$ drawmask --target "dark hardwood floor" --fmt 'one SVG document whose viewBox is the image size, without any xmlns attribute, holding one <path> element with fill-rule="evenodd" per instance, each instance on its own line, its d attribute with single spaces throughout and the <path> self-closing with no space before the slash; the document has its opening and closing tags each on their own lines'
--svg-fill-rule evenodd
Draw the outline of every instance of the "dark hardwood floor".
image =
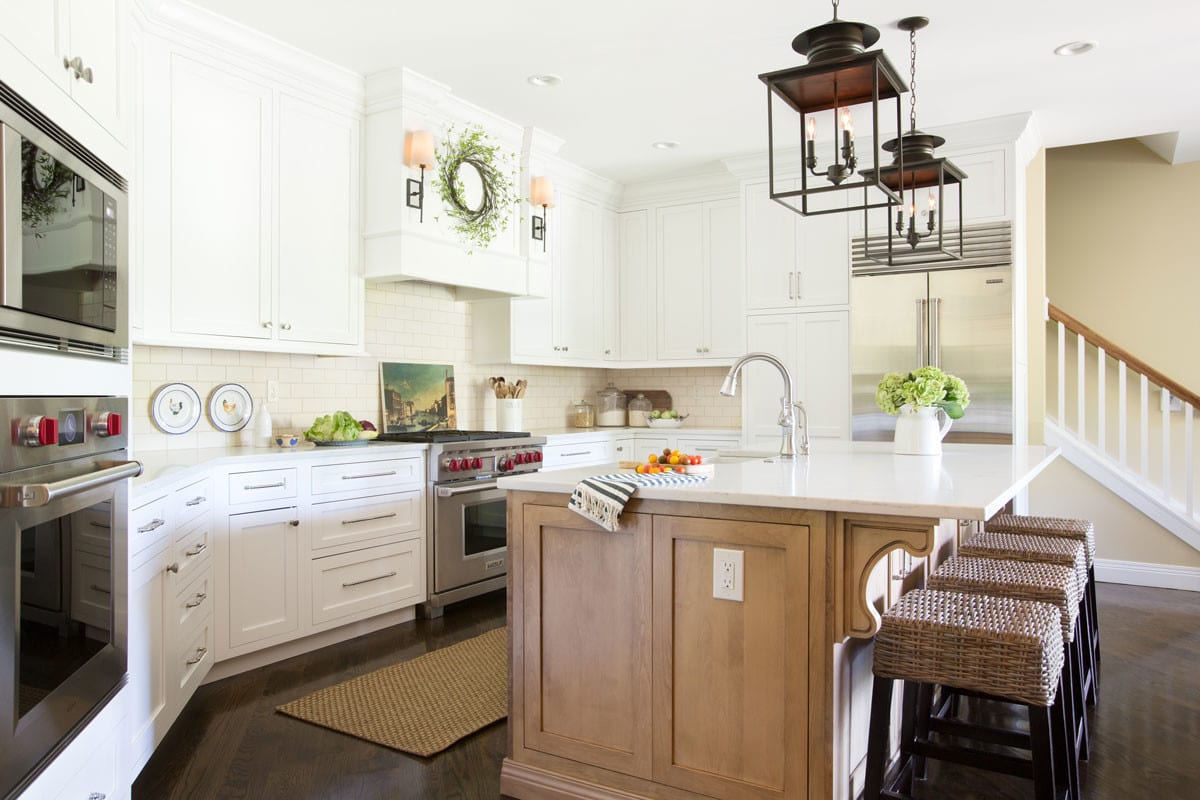
<svg viewBox="0 0 1200 800">
<path fill-rule="evenodd" d="M 276 714 L 273 707 L 337 682 L 474 636 L 504 623 L 505 604 L 502 592 L 454 605 L 442 619 L 405 624 L 200 688 L 135 783 L 132 800 L 232 798 L 351 800 L 493 800 L 499 797 L 499 766 L 506 748 L 506 723 L 492 725 L 433 758 L 413 757 Z M 1101 702 L 1092 715 L 1092 759 L 1083 772 L 1085 796 L 1091 800 L 1200 798 L 1200 594 L 1103 584 L 1098 587 L 1104 662 Z M 1028 782 L 959 767 L 931 765 L 929 782 L 919 792 L 920 797 L 999 800 L 1032 797 Z"/>
</svg>

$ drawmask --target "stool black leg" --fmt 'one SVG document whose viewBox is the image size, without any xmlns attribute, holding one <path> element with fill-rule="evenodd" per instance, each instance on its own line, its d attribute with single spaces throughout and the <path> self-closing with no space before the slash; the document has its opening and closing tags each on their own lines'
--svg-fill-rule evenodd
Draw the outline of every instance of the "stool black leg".
<svg viewBox="0 0 1200 800">
<path fill-rule="evenodd" d="M 863 800 L 881 800 L 888 745 L 893 687 L 893 679 L 874 676 L 868 740 L 867 763 Z M 901 742 L 902 748 L 908 743 Z"/>
<path fill-rule="evenodd" d="M 915 739 L 922 742 L 929 741 L 930 718 L 933 713 L 933 697 L 935 685 L 922 683 L 917 690 L 915 701 Z M 914 780 L 926 780 L 926 757 L 914 754 L 912 776 Z M 904 741 L 912 741 L 905 730 L 902 734 Z"/>
<path fill-rule="evenodd" d="M 1065 790 L 1069 800 L 1077 800 L 1081 797 L 1079 770 L 1074 735 L 1074 724 L 1069 710 L 1065 702 L 1069 688 L 1064 675 L 1060 675 L 1054 702 L 1050 708 L 1051 731 L 1054 748 L 1053 753 L 1056 764 L 1056 784 Z"/>
<path fill-rule="evenodd" d="M 1087 675 L 1083 670 L 1085 651 L 1089 646 L 1085 630 L 1081 630 L 1081 620 L 1077 620 L 1074 636 L 1074 641 L 1068 644 L 1070 651 L 1073 708 L 1074 713 L 1072 730 L 1076 753 L 1079 759 L 1087 761 L 1090 755 L 1090 744 L 1087 715 L 1085 701 Z"/>
<path fill-rule="evenodd" d="M 1092 653 L 1092 677 L 1089 695 L 1089 703 L 1094 706 L 1098 702 L 1101 658 L 1099 629 L 1098 610 L 1096 598 L 1094 564 L 1089 570 L 1086 591 L 1090 614 L 1090 639 L 1088 643 Z"/>
<path fill-rule="evenodd" d="M 1054 757 L 1055 747 L 1051 733 L 1051 708 L 1039 706 L 1028 706 L 1029 713 L 1032 759 L 1032 773 L 1036 800 L 1057 800 L 1057 795 Z"/>
</svg>

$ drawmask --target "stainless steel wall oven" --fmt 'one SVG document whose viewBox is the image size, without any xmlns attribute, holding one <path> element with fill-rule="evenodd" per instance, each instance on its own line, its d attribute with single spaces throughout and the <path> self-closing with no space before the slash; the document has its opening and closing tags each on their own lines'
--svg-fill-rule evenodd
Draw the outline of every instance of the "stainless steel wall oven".
<svg viewBox="0 0 1200 800">
<path fill-rule="evenodd" d="M 112 397 L 0 398 L 0 418 L 8 423 L 10 438 L 0 444 L 0 797 L 14 797 L 125 684 L 127 645 L 126 570 L 129 479 L 141 472 L 139 463 L 127 459 L 127 436 L 123 427 L 130 406 L 127 398 Z"/>
</svg>

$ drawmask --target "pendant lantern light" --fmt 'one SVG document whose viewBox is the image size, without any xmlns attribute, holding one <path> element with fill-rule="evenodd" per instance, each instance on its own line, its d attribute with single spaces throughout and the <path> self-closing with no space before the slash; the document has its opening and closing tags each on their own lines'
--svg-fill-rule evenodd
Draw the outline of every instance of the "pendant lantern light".
<svg viewBox="0 0 1200 800">
<path fill-rule="evenodd" d="M 881 164 L 880 143 L 892 134 L 886 129 L 881 137 L 881 112 L 890 118 L 889 100 L 895 103 L 895 138 L 901 137 L 901 94 L 908 90 L 903 80 L 882 50 L 865 50 L 879 40 L 879 30 L 867 24 L 837 19 L 839 0 L 832 0 L 833 20 L 798 34 L 791 43 L 794 50 L 808 58 L 806 65 L 759 75 L 767 87 L 769 192 L 772 199 L 805 216 L 886 207 L 902 202 L 899 189 L 884 183 L 875 167 Z M 804 144 L 804 165 L 798 187 L 776 180 L 776 146 L 774 111 L 777 97 L 799 115 L 799 140 Z M 855 111 L 864 118 L 869 109 L 873 158 L 863 169 L 854 142 Z M 825 141 L 832 144 L 831 155 L 823 157 Z"/>
<path fill-rule="evenodd" d="M 934 150 L 945 143 L 945 138 L 920 131 L 916 123 L 916 32 L 929 24 L 928 17 L 908 17 L 896 23 L 900 29 L 910 33 L 910 130 L 901 137 L 884 143 L 883 149 L 894 154 L 893 163 L 869 172 L 870 176 L 902 195 L 897 207 L 888 207 L 886 241 L 882 235 L 870 235 L 868 212 L 864 209 L 864 230 L 869 233 L 863 240 L 863 254 L 871 261 L 890 266 L 918 263 L 959 260 L 963 257 L 962 182 L 968 175 L 949 160 L 934 156 Z M 957 231 L 945 232 L 946 202 L 948 198 L 957 202 Z"/>
</svg>

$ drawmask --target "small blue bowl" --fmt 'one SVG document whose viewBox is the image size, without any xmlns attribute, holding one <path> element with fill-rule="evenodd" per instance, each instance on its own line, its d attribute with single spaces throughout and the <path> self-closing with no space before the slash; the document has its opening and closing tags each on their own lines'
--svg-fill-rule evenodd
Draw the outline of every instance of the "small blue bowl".
<svg viewBox="0 0 1200 800">
<path fill-rule="evenodd" d="M 280 435 L 275 437 L 275 441 L 276 445 L 282 448 L 294 448 L 299 442 L 301 438 L 297 435 Z"/>
</svg>

